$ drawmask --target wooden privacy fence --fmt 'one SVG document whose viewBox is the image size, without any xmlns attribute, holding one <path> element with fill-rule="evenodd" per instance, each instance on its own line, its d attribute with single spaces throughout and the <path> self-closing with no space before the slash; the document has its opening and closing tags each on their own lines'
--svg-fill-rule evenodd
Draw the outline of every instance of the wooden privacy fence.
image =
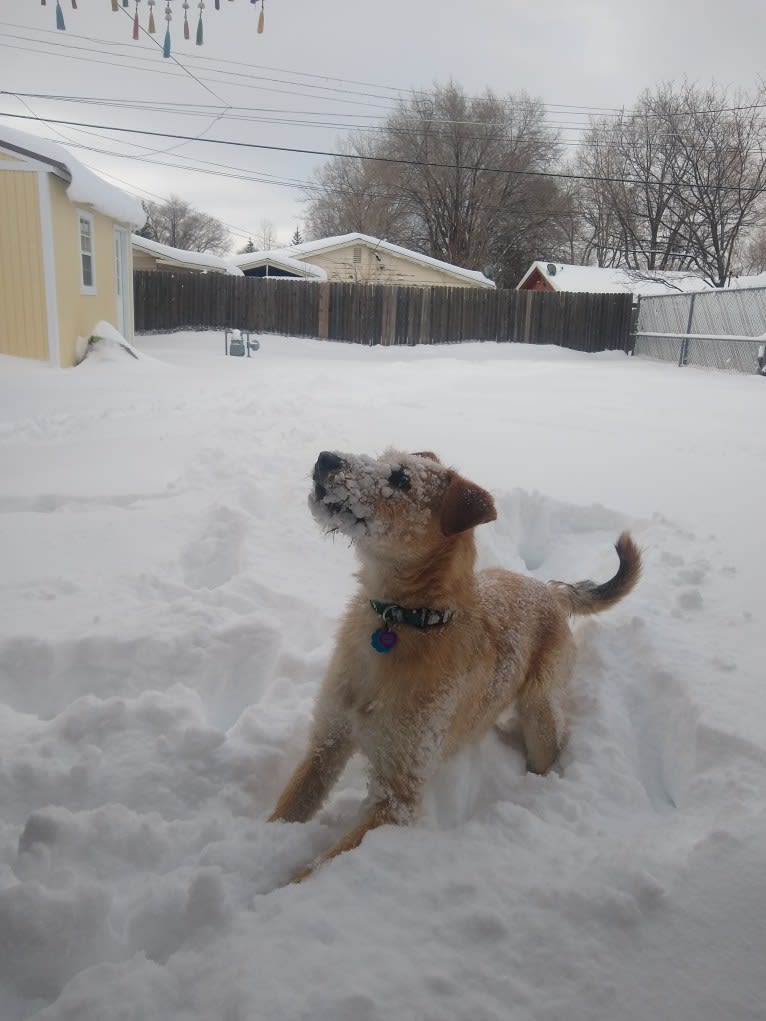
<svg viewBox="0 0 766 1021">
<path fill-rule="evenodd" d="M 484 340 L 558 345 L 582 351 L 630 350 L 631 340 L 632 297 L 628 294 L 591 294 L 462 288 L 389 286 L 346 283 L 326 283 L 189 273 L 139 271 L 134 274 L 135 328 L 138 333 L 174 331 L 184 329 L 245 329 L 255 332 L 311 337 L 369 345 L 410 345 Z"/>
</svg>

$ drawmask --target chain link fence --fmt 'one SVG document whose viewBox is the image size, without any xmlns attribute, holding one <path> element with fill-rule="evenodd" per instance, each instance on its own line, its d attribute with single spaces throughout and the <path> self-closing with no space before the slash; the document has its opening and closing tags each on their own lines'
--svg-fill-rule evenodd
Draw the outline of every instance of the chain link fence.
<svg viewBox="0 0 766 1021">
<path fill-rule="evenodd" d="M 747 373 L 759 372 L 759 351 L 766 341 L 766 288 L 716 290 L 686 294 L 641 298 L 639 306 L 634 351 L 636 355 L 672 362 L 680 366 L 694 365 Z"/>
</svg>

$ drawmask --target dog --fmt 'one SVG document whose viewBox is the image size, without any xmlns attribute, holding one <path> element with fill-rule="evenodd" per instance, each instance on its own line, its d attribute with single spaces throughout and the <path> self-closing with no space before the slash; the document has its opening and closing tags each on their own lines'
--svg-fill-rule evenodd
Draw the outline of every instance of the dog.
<svg viewBox="0 0 766 1021">
<path fill-rule="evenodd" d="M 641 572 L 641 553 L 628 533 L 621 534 L 615 546 L 619 561 L 617 573 L 605 584 L 543 582 L 503 569 L 475 570 L 474 528 L 497 518 L 492 496 L 428 452 L 410 453 L 389 449 L 379 458 L 323 451 L 315 463 L 309 504 L 315 520 L 328 532 L 340 532 L 352 540 L 360 562 L 359 585 L 340 624 L 334 650 L 316 702 L 308 749 L 280 797 L 269 821 L 308 821 L 320 808 L 353 752 L 362 751 L 371 768 L 368 806 L 357 825 L 317 860 L 293 878 L 299 882 L 321 864 L 358 845 L 369 830 L 385 824 L 407 824 L 416 817 L 424 786 L 445 757 L 482 735 L 512 707 L 518 716 L 529 770 L 544 775 L 555 762 L 566 736 L 568 686 L 576 649 L 567 618 L 597 613 L 614 605 L 633 589 Z"/>
</svg>

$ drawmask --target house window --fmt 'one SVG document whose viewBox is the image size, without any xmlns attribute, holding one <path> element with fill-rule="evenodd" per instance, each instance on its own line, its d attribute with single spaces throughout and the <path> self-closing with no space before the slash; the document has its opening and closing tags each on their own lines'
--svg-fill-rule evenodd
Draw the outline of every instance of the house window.
<svg viewBox="0 0 766 1021">
<path fill-rule="evenodd" d="M 360 265 L 362 261 L 362 250 L 361 246 L 354 246 L 352 253 L 352 260 L 354 265 Z"/>
<path fill-rule="evenodd" d="M 81 292 L 91 294 L 96 293 L 95 280 L 95 264 L 93 219 L 90 214 L 83 212 L 78 212 L 79 232 L 80 261 L 81 279 Z"/>
</svg>

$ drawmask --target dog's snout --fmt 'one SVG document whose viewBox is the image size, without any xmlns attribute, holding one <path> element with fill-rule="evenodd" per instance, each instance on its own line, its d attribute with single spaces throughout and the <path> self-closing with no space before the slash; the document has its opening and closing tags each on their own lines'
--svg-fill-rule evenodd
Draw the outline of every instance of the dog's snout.
<svg viewBox="0 0 766 1021">
<path fill-rule="evenodd" d="M 315 464 L 314 475 L 315 479 L 324 477 L 329 473 L 341 467 L 343 461 L 335 454 L 328 451 L 321 451 Z"/>
</svg>

